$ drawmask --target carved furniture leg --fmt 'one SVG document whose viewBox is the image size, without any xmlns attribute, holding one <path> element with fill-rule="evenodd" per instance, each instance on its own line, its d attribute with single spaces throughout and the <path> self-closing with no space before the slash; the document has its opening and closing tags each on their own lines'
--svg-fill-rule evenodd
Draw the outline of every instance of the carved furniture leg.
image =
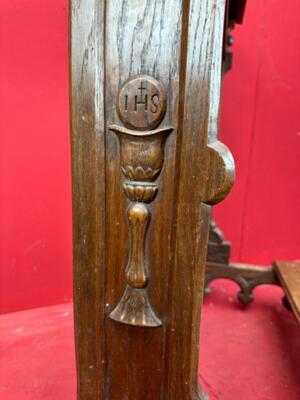
<svg viewBox="0 0 300 400">
<path fill-rule="evenodd" d="M 224 240 L 223 234 L 220 229 L 216 226 L 215 222 L 211 221 L 210 226 L 205 280 L 205 295 L 211 294 L 209 284 L 212 280 L 219 279 L 228 279 L 234 281 L 240 286 L 240 290 L 237 295 L 238 299 L 242 304 L 246 305 L 253 301 L 253 291 L 258 285 L 265 284 L 271 284 L 280 285 L 278 278 L 273 267 L 261 267 L 250 265 L 230 263 L 230 242 Z"/>
<path fill-rule="evenodd" d="M 222 48 L 225 7 L 225 0 L 141 0 L 131 2 L 127 0 L 72 0 L 70 7 L 71 121 L 73 200 L 73 243 L 75 324 L 78 400 L 201 400 L 205 398 L 198 384 L 199 327 L 204 284 L 204 274 L 211 204 L 221 201 L 231 188 L 234 177 L 234 164 L 228 149 L 216 139 L 220 97 Z"/>
</svg>

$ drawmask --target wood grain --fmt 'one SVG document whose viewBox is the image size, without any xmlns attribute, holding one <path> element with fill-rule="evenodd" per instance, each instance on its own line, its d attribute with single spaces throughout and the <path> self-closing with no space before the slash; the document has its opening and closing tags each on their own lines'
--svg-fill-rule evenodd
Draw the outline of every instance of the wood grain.
<svg viewBox="0 0 300 400">
<path fill-rule="evenodd" d="M 71 5 L 71 84 L 74 235 L 74 260 L 76 341 L 79 400 L 192 400 L 205 398 L 197 381 L 199 332 L 210 206 L 224 197 L 233 183 L 233 162 L 227 148 L 216 141 L 218 123 L 225 0 L 141 0 L 137 1 L 121 0 L 102 1 L 86 0 L 72 0 Z M 162 321 L 159 328 L 132 326 L 112 320 L 109 316 L 122 297 L 127 280 L 124 268 L 130 255 L 130 227 L 126 210 L 135 195 L 135 188 L 124 187 L 125 180 L 143 176 L 136 163 L 133 169 L 121 170 L 124 160 L 132 159 L 134 152 L 138 149 L 138 158 L 150 156 L 148 150 L 144 153 L 150 136 L 144 133 L 132 136 L 125 152 L 117 136 L 109 127 L 115 126 L 122 127 L 123 119 L 116 104 L 121 87 L 131 77 L 142 75 L 154 78 L 165 90 L 167 102 L 166 111 L 158 129 L 173 129 L 165 139 L 162 151 L 163 165 L 156 151 L 151 155 L 153 163 L 160 165 L 160 175 L 154 176 L 159 189 L 154 200 L 147 205 L 152 218 L 147 228 L 144 251 L 145 263 L 149 265 L 147 293 L 153 308 Z M 135 123 L 123 128 L 132 129 L 140 126 Z"/>
<path fill-rule="evenodd" d="M 72 179 L 73 193 L 73 244 L 74 296 L 77 364 L 78 398 L 86 400 L 93 399 L 103 399 L 103 390 L 105 359 L 105 350 L 104 345 L 105 333 L 103 327 L 104 320 L 105 254 L 105 208 L 103 203 L 105 198 L 105 136 L 104 101 L 104 9 L 104 3 L 93 0 L 86 1 L 74 0 L 70 6 L 70 30 L 71 36 L 70 49 L 71 67 L 70 71 L 71 122 Z"/>
<path fill-rule="evenodd" d="M 300 262 L 284 261 L 280 261 L 278 260 L 273 263 L 274 268 L 281 284 L 291 307 L 298 323 L 300 325 Z"/>
</svg>

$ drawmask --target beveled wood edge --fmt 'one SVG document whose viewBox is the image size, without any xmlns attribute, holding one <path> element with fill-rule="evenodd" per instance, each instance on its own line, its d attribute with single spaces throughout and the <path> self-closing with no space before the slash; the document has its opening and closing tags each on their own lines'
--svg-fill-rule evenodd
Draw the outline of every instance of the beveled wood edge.
<svg viewBox="0 0 300 400">
<path fill-rule="evenodd" d="M 152 136 L 160 134 L 168 134 L 174 130 L 173 126 L 168 126 L 152 130 L 148 130 L 140 131 L 126 128 L 126 127 L 121 126 L 114 124 L 109 124 L 108 128 L 113 131 L 117 133 L 125 134 L 125 135 L 141 137 Z"/>
<path fill-rule="evenodd" d="M 282 276 L 280 268 L 278 266 L 279 263 L 294 263 L 299 264 L 299 270 L 300 268 L 300 263 L 298 262 L 293 261 L 275 260 L 272 264 L 276 274 L 277 274 L 280 283 L 282 287 L 292 311 L 299 326 L 300 324 L 300 315 L 299 310 L 297 306 L 294 301 L 293 297 L 291 293 Z"/>
<path fill-rule="evenodd" d="M 214 181 L 211 185 L 208 185 L 208 189 L 204 201 L 207 204 L 212 205 L 216 204 L 220 202 L 227 196 L 231 189 L 234 183 L 235 177 L 235 165 L 233 157 L 230 151 L 225 144 L 217 140 L 212 143 L 208 144 L 208 150 L 209 154 L 208 161 L 208 169 L 217 171 L 216 177 Z"/>
</svg>

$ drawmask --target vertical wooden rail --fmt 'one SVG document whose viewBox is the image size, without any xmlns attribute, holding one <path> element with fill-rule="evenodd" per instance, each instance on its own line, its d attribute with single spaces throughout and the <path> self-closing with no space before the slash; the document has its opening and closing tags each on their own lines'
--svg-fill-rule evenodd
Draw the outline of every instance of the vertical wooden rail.
<svg viewBox="0 0 300 400">
<path fill-rule="evenodd" d="M 233 160 L 227 148 L 216 140 L 219 110 L 222 48 L 225 0 L 71 0 L 70 11 L 71 122 L 73 192 L 75 328 L 78 384 L 78 400 L 188 400 L 205 399 L 197 381 L 199 330 L 208 230 L 211 205 L 223 199 L 231 188 L 234 177 Z"/>
</svg>

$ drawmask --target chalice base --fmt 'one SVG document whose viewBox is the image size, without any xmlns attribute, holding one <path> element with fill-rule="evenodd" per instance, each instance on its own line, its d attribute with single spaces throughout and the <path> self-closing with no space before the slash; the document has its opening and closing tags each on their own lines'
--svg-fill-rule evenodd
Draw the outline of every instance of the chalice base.
<svg viewBox="0 0 300 400">
<path fill-rule="evenodd" d="M 146 289 L 142 288 L 142 289 L 133 288 L 127 285 L 124 293 L 119 303 L 114 310 L 110 313 L 109 317 L 114 320 L 122 323 L 136 326 L 147 327 L 157 327 L 162 325 L 161 321 L 156 315 L 151 306 Z"/>
</svg>

